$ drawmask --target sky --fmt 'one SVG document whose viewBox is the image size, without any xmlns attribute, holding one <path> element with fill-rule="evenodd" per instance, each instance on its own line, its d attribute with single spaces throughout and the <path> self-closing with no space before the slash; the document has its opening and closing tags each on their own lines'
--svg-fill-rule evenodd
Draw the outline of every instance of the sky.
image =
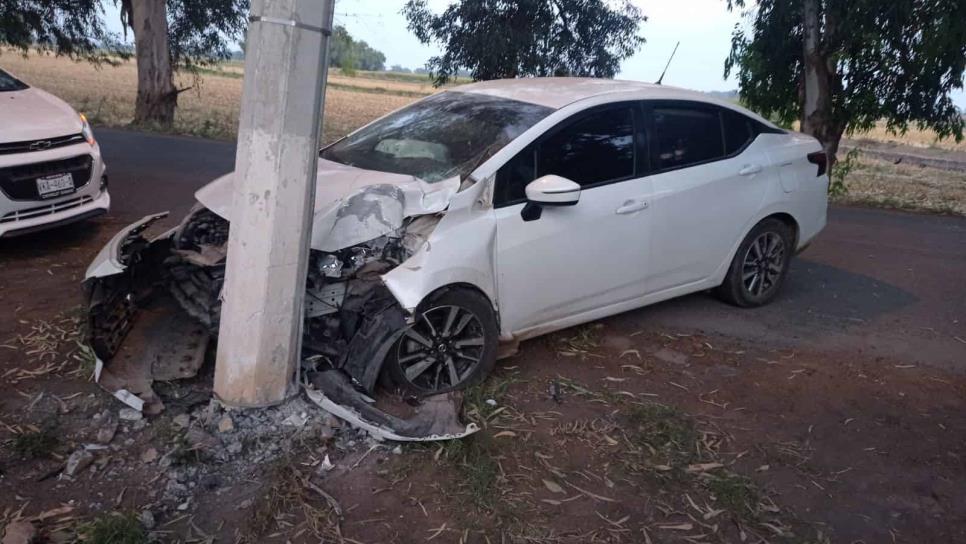
<svg viewBox="0 0 966 544">
<path fill-rule="evenodd" d="M 646 81 L 657 80 L 677 41 L 682 42 L 663 81 L 667 84 L 706 91 L 736 89 L 737 84 L 733 77 L 727 82 L 723 77 L 723 63 L 730 49 L 731 30 L 740 18 L 740 13 L 728 13 L 725 0 L 634 0 L 648 19 L 640 29 L 647 42 L 636 55 L 624 61 L 618 78 Z M 363 40 L 386 55 L 388 66 L 399 64 L 411 68 L 421 67 L 431 56 L 439 52 L 438 48 L 423 45 L 407 30 L 405 18 L 399 13 L 406 0 L 336 0 L 336 22 L 345 26 L 354 38 Z M 440 13 L 450 0 L 430 0 L 430 6 Z"/>
<path fill-rule="evenodd" d="M 651 82 L 656 81 L 678 41 L 680 45 L 664 79 L 664 84 L 704 91 L 728 91 L 738 89 L 735 76 L 726 80 L 723 76 L 724 61 L 730 50 L 731 33 L 735 25 L 743 20 L 741 12 L 728 12 L 725 0 L 632 0 L 648 19 L 640 28 L 646 42 L 638 52 L 623 63 L 618 78 Z M 440 50 L 435 46 L 421 44 L 407 28 L 406 19 L 399 13 L 406 0 L 336 0 L 336 23 L 344 25 L 354 38 L 363 40 L 386 55 L 386 67 L 397 64 L 410 68 L 419 68 Z M 114 30 L 120 31 L 115 10 L 108 4 L 107 20 Z M 966 111 L 966 92 L 961 90 L 953 94 L 954 103 Z M 430 7 L 440 13 L 452 0 L 429 0 Z"/>
</svg>

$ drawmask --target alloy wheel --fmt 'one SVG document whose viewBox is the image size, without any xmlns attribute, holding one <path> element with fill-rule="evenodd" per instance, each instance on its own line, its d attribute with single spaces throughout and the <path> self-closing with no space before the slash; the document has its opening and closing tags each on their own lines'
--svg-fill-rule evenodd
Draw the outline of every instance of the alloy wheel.
<svg viewBox="0 0 966 544">
<path fill-rule="evenodd" d="M 398 343 L 396 357 L 405 379 L 419 390 L 436 391 L 452 389 L 470 378 L 481 363 L 486 342 L 484 326 L 475 314 L 460 306 L 448 305 L 433 307 L 421 313 L 416 321 L 404 334 Z"/>
<path fill-rule="evenodd" d="M 764 232 L 757 237 L 749 247 L 744 258 L 742 269 L 742 283 L 746 291 L 754 297 L 763 297 L 777 286 L 782 276 L 785 259 L 785 243 L 781 236 L 774 232 Z"/>
</svg>

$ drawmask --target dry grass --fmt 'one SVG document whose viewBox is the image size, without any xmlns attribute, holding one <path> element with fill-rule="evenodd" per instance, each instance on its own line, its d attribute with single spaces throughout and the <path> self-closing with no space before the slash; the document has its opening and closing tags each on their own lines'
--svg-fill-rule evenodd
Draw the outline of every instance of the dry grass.
<svg viewBox="0 0 966 544">
<path fill-rule="evenodd" d="M 0 56 L 0 65 L 28 83 L 46 90 L 60 97 L 90 117 L 96 126 L 125 126 L 131 122 L 136 94 L 136 66 L 131 62 L 125 62 L 116 67 L 104 66 L 97 68 L 61 57 L 32 53 L 27 57 L 6 49 Z M 193 87 L 180 95 L 173 132 L 220 139 L 233 139 L 236 133 L 242 85 L 242 79 L 236 75 L 219 75 L 209 72 L 198 75 L 179 74 L 176 83 L 180 88 Z M 334 86 L 327 91 L 325 141 L 332 141 L 375 118 L 412 102 L 421 87 L 413 83 L 359 79 L 354 79 L 350 89 Z M 337 84 L 348 78 L 337 76 L 332 81 Z M 406 95 L 393 94 L 394 89 L 401 93 L 405 85 Z"/>
<path fill-rule="evenodd" d="M 887 131 L 885 122 L 880 122 L 872 129 L 863 133 L 856 133 L 848 137 L 859 139 L 867 139 L 879 142 L 891 143 L 922 148 L 935 148 L 958 151 L 966 151 L 966 139 L 958 143 L 952 138 L 939 139 L 934 131 L 911 128 L 904 134 L 892 134 Z"/>
<path fill-rule="evenodd" d="M 848 193 L 835 199 L 840 202 L 899 209 L 918 210 L 936 213 L 949 213 L 966 215 L 966 173 L 902 164 L 897 165 L 887 161 L 860 157 L 858 164 L 849 174 L 846 179 Z"/>
</svg>

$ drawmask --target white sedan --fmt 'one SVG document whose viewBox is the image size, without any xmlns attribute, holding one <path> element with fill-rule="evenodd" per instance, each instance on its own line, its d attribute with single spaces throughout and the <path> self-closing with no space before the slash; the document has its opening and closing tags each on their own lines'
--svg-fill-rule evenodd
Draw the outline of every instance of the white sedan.
<svg viewBox="0 0 966 544">
<path fill-rule="evenodd" d="M 410 391 L 425 395 L 460 388 L 483 379 L 494 366 L 499 346 L 693 292 L 713 289 L 726 301 L 745 307 L 762 305 L 775 298 L 789 269 L 789 260 L 818 234 L 826 222 L 828 180 L 824 153 L 815 138 L 786 131 L 736 105 L 695 92 L 636 82 L 562 78 L 492 81 L 467 85 L 430 96 L 369 124 L 320 152 L 304 312 L 303 355 L 344 373 L 358 389 L 371 390 L 381 376 Z M 150 240 L 139 233 L 156 217 L 148 217 L 117 235 L 88 270 L 93 346 L 102 360 L 114 356 L 131 320 L 131 295 L 148 285 L 174 300 L 208 336 L 217 334 L 222 292 L 228 224 L 232 216 L 232 174 L 198 190 L 196 209 L 175 229 Z"/>
<path fill-rule="evenodd" d="M 0 238 L 24 234 L 86 219 L 105 213 L 110 206 L 105 167 L 90 126 L 85 118 L 60 99 L 42 90 L 31 87 L 0 69 Z"/>
</svg>

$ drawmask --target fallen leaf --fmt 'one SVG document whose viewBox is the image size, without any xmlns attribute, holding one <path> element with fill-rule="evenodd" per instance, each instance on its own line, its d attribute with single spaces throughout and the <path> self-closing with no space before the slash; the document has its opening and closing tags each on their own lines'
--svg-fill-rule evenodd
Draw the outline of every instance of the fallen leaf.
<svg viewBox="0 0 966 544">
<path fill-rule="evenodd" d="M 560 494 L 565 494 L 564 489 L 560 485 L 553 481 L 545 479 L 542 479 L 545 486 L 550 492 Z"/>
</svg>

